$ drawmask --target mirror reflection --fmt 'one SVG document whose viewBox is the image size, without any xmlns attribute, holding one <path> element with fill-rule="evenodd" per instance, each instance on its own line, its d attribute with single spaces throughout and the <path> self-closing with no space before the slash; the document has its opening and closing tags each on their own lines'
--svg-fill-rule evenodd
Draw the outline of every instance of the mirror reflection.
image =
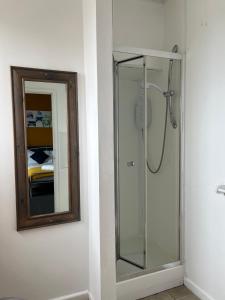
<svg viewBox="0 0 225 300">
<path fill-rule="evenodd" d="M 67 99 L 67 85 L 62 83 L 41 82 L 33 81 L 25 81 L 25 118 L 27 154 L 27 172 L 29 200 L 29 210 L 30 216 L 33 216 L 66 212 L 70 210 L 69 204 L 68 155 L 68 122 Z"/>
</svg>

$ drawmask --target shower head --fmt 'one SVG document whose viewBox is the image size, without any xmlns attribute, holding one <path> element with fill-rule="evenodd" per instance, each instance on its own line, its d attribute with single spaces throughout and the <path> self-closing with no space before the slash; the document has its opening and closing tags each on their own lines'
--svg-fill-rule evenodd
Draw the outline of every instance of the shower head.
<svg viewBox="0 0 225 300">
<path fill-rule="evenodd" d="M 165 92 L 156 84 L 151 82 L 147 82 L 146 84 L 146 88 L 149 89 L 154 88 L 160 92 L 162 94 Z M 145 86 L 143 82 L 142 81 L 140 86 L 142 90 L 143 88 L 144 90 Z"/>
<path fill-rule="evenodd" d="M 169 99 L 171 102 L 171 96 L 172 98 L 175 94 L 176 93 L 172 90 L 164 91 L 157 85 L 153 83 L 149 82 L 148 82 L 146 86 L 147 88 L 148 89 L 153 88 L 157 90 L 163 95 L 167 102 Z"/>
<path fill-rule="evenodd" d="M 179 50 L 178 45 L 174 45 L 173 49 L 172 47 L 172 52 L 174 53 L 178 53 L 178 48 Z"/>
<path fill-rule="evenodd" d="M 164 94 L 164 91 L 157 85 L 153 83 L 149 82 L 148 84 L 147 82 L 147 87 L 146 85 L 147 89 L 154 88 L 158 90 L 161 94 Z"/>
<path fill-rule="evenodd" d="M 154 89 L 158 90 L 158 92 L 159 92 L 167 99 L 169 97 L 174 95 L 174 91 L 164 91 L 161 87 L 154 83 L 150 82 L 149 82 L 146 84 L 146 88 L 149 89 L 153 88 Z M 141 87 L 144 88 L 144 86 Z"/>
</svg>

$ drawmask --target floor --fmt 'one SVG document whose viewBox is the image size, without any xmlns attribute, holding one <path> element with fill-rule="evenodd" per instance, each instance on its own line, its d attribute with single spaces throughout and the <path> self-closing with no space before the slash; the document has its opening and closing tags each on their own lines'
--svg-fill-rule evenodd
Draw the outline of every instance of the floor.
<svg viewBox="0 0 225 300">
<path fill-rule="evenodd" d="M 190 291 L 184 286 L 179 286 L 181 287 L 174 288 L 152 296 L 150 296 L 139 300 L 201 300 L 197 297 Z"/>
</svg>

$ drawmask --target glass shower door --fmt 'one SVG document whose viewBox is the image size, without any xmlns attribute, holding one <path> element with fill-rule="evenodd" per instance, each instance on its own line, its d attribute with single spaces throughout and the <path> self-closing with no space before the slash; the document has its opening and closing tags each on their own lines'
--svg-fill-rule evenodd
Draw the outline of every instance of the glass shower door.
<svg viewBox="0 0 225 300">
<path fill-rule="evenodd" d="M 151 273 L 180 265 L 180 184 L 181 116 L 180 110 L 181 80 L 181 59 L 171 52 L 172 58 L 168 57 L 142 56 L 130 58 L 130 54 L 124 53 L 125 59 L 121 59 L 121 51 L 114 56 L 116 60 L 115 67 L 115 128 L 116 182 L 116 196 L 117 272 L 119 281 L 147 272 Z"/>
<path fill-rule="evenodd" d="M 170 60 L 166 58 L 147 57 L 146 67 L 147 95 L 147 104 L 146 109 L 150 115 L 146 138 L 148 170 L 147 175 L 147 187 L 148 193 L 146 210 L 147 216 L 146 228 L 147 244 L 147 269 L 152 272 L 178 264 L 180 260 L 180 197 L 180 97 L 180 90 L 181 66 L 179 60 Z M 173 95 L 167 99 L 167 94 Z M 159 169 L 161 158 L 163 161 Z M 158 172 L 151 172 L 156 170 L 159 168 Z M 165 145 L 163 142 L 165 138 Z"/>
<path fill-rule="evenodd" d="M 138 270 L 146 268 L 146 184 L 145 143 L 145 78 L 144 57 L 137 57 L 117 62 L 115 66 L 115 116 L 116 146 L 117 164 L 116 168 L 117 178 L 116 192 L 117 206 L 117 260 L 121 260 L 124 264 L 128 263 L 134 266 Z"/>
</svg>

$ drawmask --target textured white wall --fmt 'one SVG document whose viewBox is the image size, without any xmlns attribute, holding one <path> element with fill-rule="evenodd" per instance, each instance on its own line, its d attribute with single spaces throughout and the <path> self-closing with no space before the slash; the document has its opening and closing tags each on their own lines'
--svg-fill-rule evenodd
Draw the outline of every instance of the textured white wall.
<svg viewBox="0 0 225 300">
<path fill-rule="evenodd" d="M 225 210 L 225 200 L 223 195 L 216 194 L 216 189 L 219 184 L 224 184 L 225 176 L 225 144 L 224 140 L 225 114 L 225 103 L 224 99 L 225 89 L 225 58 L 224 54 L 225 42 L 225 0 L 187 0 L 188 11 L 187 26 L 187 59 L 186 88 L 186 178 L 185 182 L 186 194 L 186 273 L 187 281 L 203 299 L 209 299 L 220 300 L 225 299 L 225 288 L 224 284 L 225 268 L 225 242 L 224 238 L 225 224 L 224 214 Z"/>
<path fill-rule="evenodd" d="M 0 131 L 0 241 L 0 296 L 18 296 L 25 299 L 44 300 L 88 289 L 88 236 L 86 190 L 85 117 L 83 54 L 82 23 L 82 0 L 42 0 L 38 1 L 30 0 L 0 0 Z M 16 232 L 16 212 L 15 189 L 14 153 L 11 84 L 10 69 L 11 65 L 74 71 L 78 72 L 79 102 L 81 178 L 81 200 L 82 222 L 49 227 L 21 232 Z"/>
</svg>

